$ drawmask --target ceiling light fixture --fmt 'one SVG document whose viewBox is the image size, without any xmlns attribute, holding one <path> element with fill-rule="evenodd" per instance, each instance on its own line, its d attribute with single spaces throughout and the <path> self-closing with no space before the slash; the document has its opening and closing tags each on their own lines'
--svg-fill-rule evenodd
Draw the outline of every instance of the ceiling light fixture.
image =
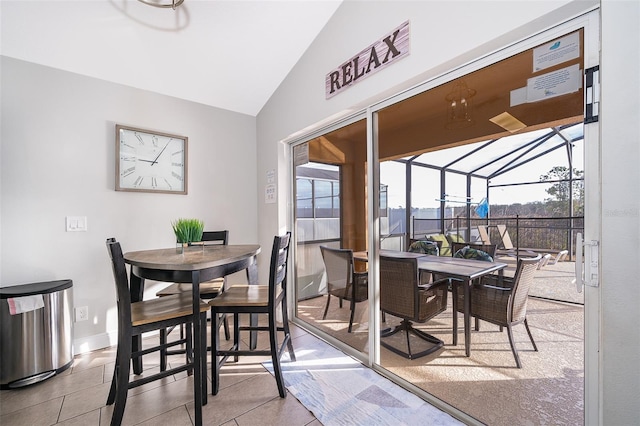
<svg viewBox="0 0 640 426">
<path fill-rule="evenodd" d="M 499 126 L 512 133 L 516 132 L 526 127 L 526 124 L 525 124 L 507 112 L 504 112 L 488 120 Z"/>
<path fill-rule="evenodd" d="M 139 2 L 152 6 L 160 8 L 170 8 L 174 9 L 174 10 L 184 2 L 184 0 L 169 0 L 165 2 L 164 2 L 160 0 L 138 0 Z"/>
<path fill-rule="evenodd" d="M 448 129 L 453 129 L 469 127 L 474 124 L 474 120 L 472 118 L 472 98 L 476 95 L 476 90 L 469 88 L 463 80 L 459 80 L 455 85 L 452 91 L 445 98 L 448 104 L 448 108 L 447 121 L 445 127 Z"/>
</svg>

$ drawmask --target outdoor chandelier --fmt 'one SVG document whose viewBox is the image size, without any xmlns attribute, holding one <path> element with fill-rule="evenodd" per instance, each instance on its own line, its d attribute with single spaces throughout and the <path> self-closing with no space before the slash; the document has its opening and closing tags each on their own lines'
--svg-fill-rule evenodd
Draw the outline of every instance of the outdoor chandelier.
<svg viewBox="0 0 640 426">
<path fill-rule="evenodd" d="M 160 0 L 138 0 L 139 2 L 152 6 L 160 8 L 170 8 L 174 9 L 174 10 L 184 2 L 184 0 L 168 0 L 164 1 Z"/>
<path fill-rule="evenodd" d="M 455 85 L 452 91 L 445 98 L 448 104 L 447 121 L 445 127 L 448 129 L 453 129 L 469 127 L 475 123 L 472 117 L 473 108 L 472 103 L 472 97 L 476 95 L 476 90 L 469 88 L 463 80 L 459 80 Z"/>
</svg>

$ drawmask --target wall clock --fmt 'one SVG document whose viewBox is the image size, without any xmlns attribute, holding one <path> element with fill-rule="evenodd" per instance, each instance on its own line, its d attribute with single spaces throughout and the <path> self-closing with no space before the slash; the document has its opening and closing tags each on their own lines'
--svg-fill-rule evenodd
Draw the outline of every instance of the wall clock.
<svg viewBox="0 0 640 426">
<path fill-rule="evenodd" d="M 116 125 L 116 176 L 115 191 L 128 191 L 183 194 L 187 194 L 187 152 L 188 138 L 154 131 Z"/>
</svg>

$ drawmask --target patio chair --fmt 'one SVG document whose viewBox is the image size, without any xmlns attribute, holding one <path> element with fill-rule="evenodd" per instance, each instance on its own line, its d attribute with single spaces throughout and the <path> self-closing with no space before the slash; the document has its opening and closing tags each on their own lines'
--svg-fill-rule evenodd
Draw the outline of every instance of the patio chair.
<svg viewBox="0 0 640 426">
<path fill-rule="evenodd" d="M 471 315 L 481 320 L 500 326 L 501 330 L 506 327 L 509 340 L 517 367 L 521 369 L 521 364 L 514 341 L 512 330 L 513 326 L 522 323 L 524 324 L 534 350 L 538 350 L 528 325 L 526 314 L 528 297 L 529 292 L 537 266 L 542 256 L 538 255 L 534 258 L 519 258 L 514 278 L 491 275 L 484 276 L 479 283 L 474 285 L 471 292 Z M 461 312 L 464 301 L 464 294 L 457 294 L 457 309 Z"/>
<path fill-rule="evenodd" d="M 425 285 L 419 284 L 419 274 L 417 258 L 400 258 L 380 256 L 380 306 L 382 312 L 402 319 L 400 325 L 382 332 L 380 344 L 395 353 L 409 359 L 415 359 L 427 355 L 436 351 L 444 345 L 443 341 L 431 335 L 413 327 L 413 322 L 424 323 L 447 309 L 448 280 L 443 280 Z M 407 350 L 404 351 L 381 339 L 400 332 L 406 333 Z M 427 349 L 414 354 L 411 349 L 411 334 L 433 345 Z"/>
<path fill-rule="evenodd" d="M 452 250 L 454 258 L 458 252 L 466 247 L 468 247 L 478 251 L 481 251 L 488 254 L 492 258 L 491 262 L 495 258 L 497 246 L 494 244 L 485 244 L 471 243 L 457 242 L 452 244 Z M 462 258 L 465 256 L 461 254 Z M 487 260 L 485 259 L 479 259 L 482 260 Z"/>
<path fill-rule="evenodd" d="M 551 265 L 555 265 L 557 262 L 562 261 L 568 256 L 568 250 L 563 250 L 559 252 L 558 252 L 556 256 L 552 259 L 549 260 L 548 264 Z"/>
<path fill-rule="evenodd" d="M 349 301 L 351 313 L 347 332 L 351 333 L 355 312 L 356 304 L 368 299 L 368 272 L 355 272 L 353 253 L 352 249 L 337 249 L 324 246 L 320 246 L 321 253 L 325 266 L 327 277 L 327 300 L 322 319 L 326 319 L 332 295 L 339 299 L 340 307 L 342 307 L 342 300 Z"/>
<path fill-rule="evenodd" d="M 487 226 L 485 225 L 478 225 L 477 227 L 482 244 L 489 245 L 491 245 L 491 241 L 488 232 Z"/>
<path fill-rule="evenodd" d="M 551 254 L 546 253 L 548 254 L 543 255 L 538 263 L 537 268 L 538 270 L 547 265 L 551 258 Z"/>
</svg>

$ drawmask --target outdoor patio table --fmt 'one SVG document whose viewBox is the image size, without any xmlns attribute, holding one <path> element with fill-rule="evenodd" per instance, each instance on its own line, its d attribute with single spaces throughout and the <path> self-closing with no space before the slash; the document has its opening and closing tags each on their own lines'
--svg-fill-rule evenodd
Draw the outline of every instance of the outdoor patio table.
<svg viewBox="0 0 640 426">
<path fill-rule="evenodd" d="M 470 299 L 471 285 L 474 280 L 486 275 L 496 272 L 502 277 L 504 269 L 508 266 L 506 263 L 496 262 L 489 262 L 470 259 L 459 258 L 444 256 L 435 256 L 416 253 L 404 252 L 388 250 L 380 250 L 380 254 L 385 256 L 402 257 L 418 257 L 418 268 L 423 271 L 440 274 L 463 282 L 464 298 L 464 305 L 463 309 L 464 315 L 465 355 L 470 357 L 471 324 L 470 305 Z M 456 302 L 454 298 L 453 327 L 453 345 L 457 345 L 457 315 Z M 367 252 L 363 251 L 359 252 L 354 252 L 354 258 L 361 261 L 368 261 Z"/>
</svg>

